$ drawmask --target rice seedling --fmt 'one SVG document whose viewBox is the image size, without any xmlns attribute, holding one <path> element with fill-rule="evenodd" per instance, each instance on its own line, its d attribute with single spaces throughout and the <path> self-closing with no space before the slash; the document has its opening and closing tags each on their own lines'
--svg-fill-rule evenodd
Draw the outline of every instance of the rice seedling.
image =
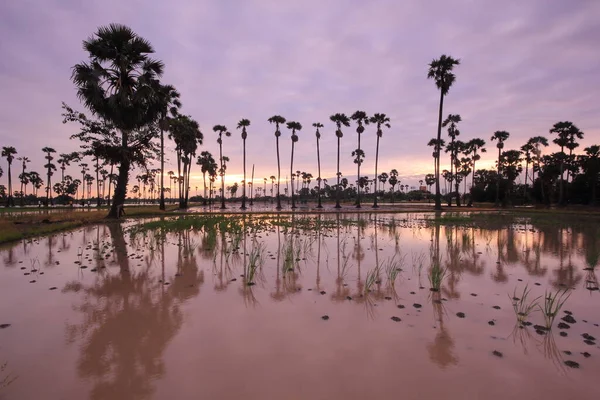
<svg viewBox="0 0 600 400">
<path fill-rule="evenodd" d="M 571 295 L 566 288 L 563 290 L 559 290 L 554 293 L 549 291 L 545 292 L 544 299 L 544 307 L 538 304 L 538 308 L 543 312 L 545 322 L 545 326 L 547 330 L 551 330 L 555 318 L 558 314 L 565 303 Z"/>
<path fill-rule="evenodd" d="M 395 286 L 395 282 L 398 276 L 402 270 L 402 267 L 404 263 L 405 255 L 401 255 L 400 259 L 396 259 L 395 254 L 393 257 L 389 258 L 385 261 L 383 265 L 383 269 L 386 274 L 389 286 L 393 287 Z"/>
<path fill-rule="evenodd" d="M 530 296 L 531 290 L 527 284 L 518 298 L 517 295 L 517 288 L 514 289 L 512 297 L 509 295 L 514 311 L 516 315 L 519 326 L 522 327 L 527 318 L 538 306 L 538 301 L 541 296 L 536 297 L 532 299 Z"/>
<path fill-rule="evenodd" d="M 429 272 L 428 278 L 430 283 L 430 290 L 436 292 L 440 290 L 442 283 L 447 273 L 446 269 L 440 266 L 439 262 L 434 262 Z"/>
<path fill-rule="evenodd" d="M 424 252 L 422 252 L 418 254 L 414 253 L 411 253 L 413 269 L 417 269 L 418 271 L 419 276 L 420 276 L 425 260 L 425 256 L 426 256 Z"/>
<path fill-rule="evenodd" d="M 17 379 L 17 377 L 12 375 L 10 372 L 5 373 L 5 372 L 7 368 L 7 363 L 5 363 L 0 365 L 0 390 L 7 387 Z"/>
<path fill-rule="evenodd" d="M 381 266 L 377 265 L 371 270 L 367 273 L 365 283 L 364 289 L 364 293 L 366 294 L 370 293 L 375 285 L 378 284 L 380 275 L 381 273 Z"/>
<path fill-rule="evenodd" d="M 262 264 L 264 259 L 264 254 L 265 248 L 263 243 L 258 243 L 257 245 L 253 246 L 250 252 L 249 256 L 247 270 L 245 271 L 246 285 L 251 286 L 255 284 L 255 279 L 256 273 L 258 269 Z"/>
</svg>

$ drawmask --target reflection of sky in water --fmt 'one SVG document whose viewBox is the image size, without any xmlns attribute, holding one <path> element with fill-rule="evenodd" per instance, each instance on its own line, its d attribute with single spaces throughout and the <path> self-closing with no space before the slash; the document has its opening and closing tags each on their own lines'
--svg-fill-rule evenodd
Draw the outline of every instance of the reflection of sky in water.
<svg viewBox="0 0 600 400">
<path fill-rule="evenodd" d="M 548 394 L 566 393 L 568 386 L 552 378 L 566 374 L 562 361 L 573 358 L 583 366 L 574 379 L 585 377 L 598 365 L 597 357 L 582 359 L 581 352 L 597 353 L 597 347 L 583 344 L 580 336 L 583 332 L 599 337 L 595 268 L 600 250 L 597 227 L 593 224 L 541 225 L 521 222 L 517 225 L 477 228 L 458 226 L 433 226 L 412 214 L 351 214 L 281 216 L 277 224 L 257 215 L 246 221 L 247 234 L 243 234 L 242 216 L 228 216 L 229 232 L 207 229 L 164 233 L 156 229 L 133 234 L 140 221 L 127 223 L 125 229 L 111 223 L 3 247 L 0 254 L 2 265 L 0 323 L 12 323 L 0 333 L 0 357 L 19 378 L 6 391 L 17 398 L 56 397 L 127 398 L 184 398 L 202 387 L 208 398 L 241 396 L 251 386 L 258 398 L 284 396 L 291 386 L 299 397 L 313 393 L 336 398 L 341 387 L 353 387 L 343 396 L 356 399 L 362 392 L 353 380 L 369 378 L 378 387 L 369 393 L 385 397 L 422 375 L 451 380 L 449 391 L 457 393 L 470 374 L 478 377 L 475 388 L 492 385 L 499 379 L 511 379 L 514 394 L 526 394 L 537 381 L 545 383 Z M 515 320 L 508 294 L 528 284 L 536 296 L 547 290 L 574 289 L 565 308 L 573 312 L 577 320 L 564 339 L 557 332 L 542 338 L 532 330 L 513 329 Z M 428 271 L 436 258 L 447 273 L 440 293 L 429 292 Z M 244 284 L 252 259 L 258 260 L 253 287 Z M 589 379 L 572 390 L 585 396 L 594 388 Z M 499 350 L 505 355 L 499 364 L 490 351 Z M 530 316 L 533 323 L 543 323 L 541 313 Z M 421 393 L 436 394 L 435 388 L 423 388 Z M 529 383 L 521 382 L 521 374 L 530 374 Z M 562 351 L 568 349 L 578 356 L 567 357 Z M 302 387 L 296 385 L 295 377 L 302 377 Z M 456 317 L 458 311 L 467 314 L 463 320 Z M 486 375 L 476 365 L 486 365 Z"/>
</svg>

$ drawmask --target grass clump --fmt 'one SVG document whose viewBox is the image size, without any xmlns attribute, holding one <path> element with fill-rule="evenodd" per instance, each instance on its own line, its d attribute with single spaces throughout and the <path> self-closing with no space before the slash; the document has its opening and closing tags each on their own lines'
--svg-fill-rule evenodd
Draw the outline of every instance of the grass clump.
<svg viewBox="0 0 600 400">
<path fill-rule="evenodd" d="M 538 307 L 542 312 L 544 316 L 545 324 L 546 329 L 551 330 L 554 320 L 571 294 L 567 289 L 559 290 L 554 293 L 546 290 L 544 298 L 544 303 L 543 307 L 538 303 Z"/>
<path fill-rule="evenodd" d="M 430 283 L 430 290 L 438 293 L 440 289 L 447 272 L 445 268 L 442 268 L 438 262 L 433 264 L 430 270 L 428 278 Z"/>
<path fill-rule="evenodd" d="M 265 247 L 263 243 L 259 243 L 253 247 L 249 253 L 249 257 L 248 264 L 246 272 L 245 270 L 246 283 L 249 287 L 255 284 L 255 279 L 258 268 L 262 265 L 264 258 Z"/>
<path fill-rule="evenodd" d="M 514 311 L 516 315 L 519 326 L 522 328 L 524 323 L 528 317 L 538 306 L 538 301 L 541 296 L 536 297 L 531 299 L 530 295 L 531 291 L 527 284 L 518 298 L 517 295 L 517 288 L 514 289 L 512 298 L 509 294 L 509 297 L 511 300 Z"/>
<path fill-rule="evenodd" d="M 364 290 L 365 294 L 369 293 L 373 290 L 374 286 L 380 282 L 379 278 L 381 274 L 381 266 L 377 265 L 371 270 L 367 273 L 365 283 Z"/>
</svg>

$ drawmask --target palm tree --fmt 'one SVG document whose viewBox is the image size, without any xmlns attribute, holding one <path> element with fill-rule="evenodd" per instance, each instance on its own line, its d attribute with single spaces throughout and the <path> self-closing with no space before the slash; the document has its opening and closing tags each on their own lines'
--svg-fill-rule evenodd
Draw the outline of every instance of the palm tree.
<svg viewBox="0 0 600 400">
<path fill-rule="evenodd" d="M 456 114 L 449 114 L 442 124 L 442 127 L 448 127 L 448 136 L 452 139 L 446 148 L 446 152 L 450 152 L 451 164 L 450 176 L 453 177 L 455 176 L 454 171 L 454 166 L 456 162 L 458 151 L 458 146 L 455 146 L 455 141 L 456 137 L 460 135 L 460 131 L 457 128 L 457 124 L 462 120 L 460 115 Z M 460 206 L 460 197 L 458 194 L 458 188 L 457 191 L 457 206 Z M 452 205 L 451 204 L 451 196 L 448 196 L 448 206 Z M 452 180 L 450 184 L 452 191 Z"/>
<path fill-rule="evenodd" d="M 580 131 L 579 128 L 569 121 L 562 121 L 554 124 L 549 133 L 555 133 L 559 136 L 552 141 L 561 147 L 560 172 L 559 201 L 559 205 L 564 205 L 565 201 L 564 190 L 564 162 L 567 155 L 563 152 L 566 146 L 569 150 L 569 155 L 568 159 L 570 163 L 572 156 L 572 151 L 580 145 L 574 139 L 583 139 L 583 132 Z M 567 171 L 567 184 L 569 181 L 569 168 Z"/>
<path fill-rule="evenodd" d="M 83 42 L 84 48 L 89 54 L 90 61 L 78 64 L 73 67 L 72 81 L 76 84 L 78 97 L 83 101 L 85 106 L 101 119 L 113 125 L 120 133 L 120 144 L 116 147 L 119 166 L 119 172 L 112 205 L 108 215 L 109 218 L 118 218 L 118 212 L 125 200 L 130 169 L 133 162 L 138 161 L 131 156 L 140 153 L 132 150 L 147 148 L 147 141 L 134 139 L 140 129 L 157 120 L 164 109 L 164 104 L 157 95 L 159 88 L 158 80 L 163 73 L 164 65 L 161 61 L 153 60 L 148 55 L 155 52 L 150 43 L 126 26 L 118 24 L 99 27 L 95 35 Z"/>
<path fill-rule="evenodd" d="M 236 129 L 242 129 L 241 136 L 243 140 L 243 178 L 244 184 L 242 188 L 242 202 L 241 209 L 246 209 L 246 148 L 245 144 L 247 136 L 247 132 L 246 128 L 251 125 L 249 119 L 241 119 L 238 124 Z"/>
<path fill-rule="evenodd" d="M 295 202 L 294 191 L 294 181 L 293 177 L 294 177 L 293 171 L 294 149 L 294 145 L 298 140 L 298 136 L 296 135 L 296 131 L 300 131 L 302 129 L 302 125 L 299 122 L 291 121 L 287 123 L 286 127 L 292 131 L 291 134 L 292 147 L 291 150 L 291 155 L 290 174 L 292 175 L 291 184 L 291 197 L 292 203 L 291 207 L 292 209 L 296 208 Z"/>
<path fill-rule="evenodd" d="M 460 60 L 452 58 L 451 56 L 442 55 L 439 59 L 435 59 L 430 63 L 427 78 L 430 79 L 434 79 L 436 86 L 440 91 L 440 98 L 438 119 L 437 140 L 437 145 L 434 154 L 437 155 L 435 162 L 436 189 L 435 202 L 435 206 L 436 210 L 441 210 L 440 177 L 440 164 L 439 160 L 440 154 L 441 135 L 443 108 L 444 97 L 447 95 L 456 78 L 452 71 L 454 67 L 460 64 Z"/>
<path fill-rule="evenodd" d="M 377 178 L 382 184 L 382 188 L 381 189 L 384 194 L 385 192 L 385 184 L 388 180 L 389 176 L 386 172 L 382 172 L 384 173 L 379 174 Z"/>
<path fill-rule="evenodd" d="M 50 206 L 51 194 L 51 177 L 56 169 L 56 166 L 52 163 L 53 157 L 51 154 L 57 152 L 53 148 L 47 147 L 42 148 L 42 152 L 46 153 L 45 157 L 48 163 L 44 166 L 47 170 L 46 198 L 46 206 Z"/>
<path fill-rule="evenodd" d="M 580 155 L 579 159 L 584 175 L 587 179 L 591 188 L 591 198 L 590 203 L 595 206 L 596 202 L 596 194 L 598 183 L 598 177 L 600 174 L 600 145 L 592 145 L 584 149 L 586 155 Z"/>
<path fill-rule="evenodd" d="M 330 116 L 330 120 L 336 124 L 337 148 L 337 170 L 336 203 L 335 208 L 341 208 L 340 201 L 340 178 L 341 174 L 340 169 L 340 143 L 343 133 L 341 129 L 342 125 L 347 127 L 350 126 L 350 120 L 345 114 L 341 113 L 337 113 Z"/>
<path fill-rule="evenodd" d="M 391 128 L 390 120 L 385 114 L 381 113 L 377 113 L 372 117 L 370 119 L 370 123 L 376 124 L 377 128 L 376 135 L 377 135 L 376 144 L 375 166 L 374 197 L 374 201 L 373 208 L 378 208 L 377 199 L 377 179 L 379 148 L 379 141 L 383 134 L 382 127 Z"/>
<path fill-rule="evenodd" d="M 211 153 L 207 151 L 203 151 L 200 155 L 197 160 L 197 164 L 201 166 L 201 171 L 203 175 L 204 192 L 203 199 L 203 205 L 207 205 L 207 192 L 206 175 L 210 170 L 212 165 L 216 163 Z"/>
<path fill-rule="evenodd" d="M 1 156 L 6 158 L 8 165 L 8 194 L 6 208 L 14 205 L 12 194 L 12 184 L 11 167 L 14 157 L 17 153 L 16 149 L 11 146 L 2 146 Z"/>
<path fill-rule="evenodd" d="M 532 176 L 531 181 L 533 186 L 535 180 L 535 172 L 540 169 L 540 164 L 542 156 L 541 146 L 547 147 L 549 144 L 547 138 L 540 136 L 529 138 L 528 142 L 532 145 L 531 153 L 532 152 L 531 160 L 532 164 Z"/>
<path fill-rule="evenodd" d="M 20 189 L 21 195 L 21 206 L 25 205 L 24 204 L 24 198 L 25 196 L 24 187 L 28 182 L 28 177 L 26 171 L 26 166 L 31 160 L 27 157 L 19 157 L 16 159 L 22 162 L 22 172 L 20 175 L 21 180 L 20 178 L 21 185 Z"/>
<path fill-rule="evenodd" d="M 475 166 L 476 161 L 480 160 L 481 156 L 477 152 L 486 152 L 486 150 L 483 146 L 486 144 L 484 140 L 479 138 L 475 138 L 467 142 L 465 148 L 465 155 L 471 156 L 472 164 L 472 169 L 471 194 L 474 187 L 474 178 L 476 169 Z M 469 199 L 468 207 L 472 207 L 473 203 L 473 196 L 471 195 Z"/>
<path fill-rule="evenodd" d="M 230 136 L 231 134 L 224 125 L 216 125 L 212 128 L 214 132 L 218 133 L 218 139 L 217 141 L 219 145 L 220 159 L 220 171 L 222 187 L 221 188 L 221 209 L 226 209 L 225 202 L 225 186 L 224 182 L 225 172 L 223 155 L 222 148 L 222 135 Z"/>
<path fill-rule="evenodd" d="M 173 85 L 161 85 L 158 87 L 157 94 L 158 100 L 161 104 L 159 120 L 160 136 L 160 185 L 161 189 L 159 207 L 160 210 L 165 210 L 164 185 L 164 132 L 168 127 L 169 114 L 173 117 L 177 116 L 179 108 L 181 107 L 180 94 Z"/>
<path fill-rule="evenodd" d="M 496 131 L 491 138 L 492 141 L 497 140 L 498 156 L 497 168 L 496 191 L 496 195 L 495 206 L 499 206 L 500 178 L 501 180 L 501 152 L 504 147 L 504 143 L 510 135 L 507 131 Z"/>
<path fill-rule="evenodd" d="M 86 163 L 82 163 L 78 165 L 83 169 L 81 170 L 82 176 L 82 196 L 81 201 L 82 199 L 82 206 L 85 199 L 85 189 L 86 175 L 89 169 L 88 168 L 88 164 Z"/>
<path fill-rule="evenodd" d="M 394 198 L 395 186 L 399 183 L 398 176 L 398 172 L 396 169 L 392 169 L 390 172 L 388 181 L 391 186 L 391 199 L 392 203 L 394 202 Z"/>
<path fill-rule="evenodd" d="M 318 180 L 318 201 L 317 208 L 322 208 L 321 195 L 321 180 L 322 182 L 320 163 L 320 151 L 319 142 L 321 135 L 319 129 L 323 127 L 322 123 L 316 122 L 318 123 L 313 123 L 312 126 L 316 128 L 317 150 L 318 173 L 317 182 Z"/>
<path fill-rule="evenodd" d="M 369 125 L 369 118 L 365 112 L 359 110 L 354 113 L 350 118 L 356 122 L 358 126 L 356 130 L 358 138 L 358 142 L 357 149 L 351 153 L 354 158 L 354 163 L 357 164 L 357 177 L 361 178 L 360 177 L 360 168 L 365 156 L 364 152 L 361 148 L 361 135 L 364 131 L 364 125 Z M 357 189 L 357 194 L 356 207 L 361 209 L 360 198 L 360 184 Z"/>
<path fill-rule="evenodd" d="M 271 181 L 272 186 L 271 189 L 271 198 L 273 201 L 274 189 L 274 183 L 276 179 L 277 178 L 273 175 L 272 174 L 269 178 Z"/>
<path fill-rule="evenodd" d="M 268 123 L 274 123 L 276 128 L 275 133 L 276 140 L 277 162 L 278 173 L 277 178 L 277 204 L 276 209 L 281 210 L 280 191 L 280 182 L 281 174 L 280 163 L 279 142 L 279 138 L 281 135 L 280 129 L 279 127 L 287 121 L 284 117 L 278 115 L 274 115 L 268 119 Z"/>
</svg>

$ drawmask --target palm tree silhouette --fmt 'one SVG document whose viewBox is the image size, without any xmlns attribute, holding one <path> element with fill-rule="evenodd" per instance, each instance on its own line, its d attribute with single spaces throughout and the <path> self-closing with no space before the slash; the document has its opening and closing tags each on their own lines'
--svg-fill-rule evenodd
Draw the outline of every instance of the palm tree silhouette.
<svg viewBox="0 0 600 400">
<path fill-rule="evenodd" d="M 291 152 L 291 156 L 290 173 L 292 177 L 291 180 L 291 197 L 292 203 L 291 207 L 292 209 L 296 208 L 295 202 L 294 189 L 294 175 L 293 171 L 294 149 L 294 145 L 298 140 L 298 136 L 296 135 L 296 131 L 300 131 L 302 129 L 302 125 L 299 122 L 291 121 L 287 123 L 286 127 L 292 131 L 291 136 L 292 145 Z"/>
<path fill-rule="evenodd" d="M 559 202 L 559 205 L 565 205 L 564 186 L 564 165 L 566 156 L 564 152 L 566 146 L 569 150 L 569 155 L 568 159 L 570 163 L 572 156 L 572 151 L 580 145 L 575 140 L 576 138 L 581 139 L 583 138 L 583 132 L 580 131 L 579 128 L 569 121 L 562 121 L 557 123 L 550 129 L 550 133 L 555 133 L 559 136 L 552 141 L 561 147 L 560 168 Z M 569 181 L 569 168 L 567 171 L 567 184 Z"/>
<path fill-rule="evenodd" d="M 216 163 L 211 153 L 207 151 L 203 151 L 200 155 L 197 160 L 197 164 L 201 166 L 201 171 L 203 175 L 204 192 L 203 199 L 203 205 L 207 205 L 207 193 L 206 176 L 207 172 L 209 172 L 212 165 Z"/>
<path fill-rule="evenodd" d="M 46 198 L 46 206 L 50 206 L 51 194 L 51 177 L 56 169 L 56 166 L 52 163 L 53 157 L 51 154 L 57 151 L 49 147 L 45 147 L 41 149 L 46 155 L 47 164 L 44 166 L 47 170 Z"/>
<path fill-rule="evenodd" d="M 361 135 L 364 131 L 364 125 L 369 125 L 369 118 L 365 111 L 356 111 L 350 118 L 356 122 L 358 126 L 356 130 L 358 139 L 358 144 L 356 150 L 351 153 L 354 158 L 354 163 L 357 164 L 357 176 L 360 180 L 360 167 L 364 159 L 365 155 L 364 151 L 361 148 Z M 361 209 L 360 196 L 360 184 L 357 189 L 356 207 Z"/>
<path fill-rule="evenodd" d="M 452 71 L 455 66 L 460 64 L 460 60 L 452 58 L 451 56 L 442 55 L 439 59 L 435 59 L 430 63 L 427 78 L 430 79 L 434 79 L 436 86 L 440 91 L 440 98 L 438 120 L 437 138 L 436 147 L 434 153 L 436 155 L 435 162 L 436 189 L 435 202 L 435 210 L 441 210 L 440 177 L 440 153 L 443 106 L 444 98 L 448 93 L 456 78 Z"/>
<path fill-rule="evenodd" d="M 14 205 L 12 193 L 12 179 L 11 168 L 14 157 L 17 153 L 16 149 L 11 146 L 2 147 L 1 156 L 7 158 L 8 168 L 8 193 L 7 202 L 6 206 L 9 207 Z"/>
<path fill-rule="evenodd" d="M 322 179 L 321 174 L 320 155 L 320 151 L 319 142 L 321 136 L 320 131 L 319 129 L 323 127 L 323 124 L 322 124 L 318 122 L 317 123 L 313 123 L 312 126 L 316 128 L 316 133 L 315 133 L 317 141 L 317 153 L 318 171 L 318 175 L 317 179 L 318 183 L 318 191 L 317 195 L 318 197 L 318 201 L 317 208 L 322 208 L 321 195 L 321 183 Z"/>
<path fill-rule="evenodd" d="M 161 61 L 151 59 L 148 55 L 155 51 L 150 43 L 139 36 L 128 27 L 120 24 L 112 24 L 98 28 L 95 34 L 84 42 L 84 48 L 89 54 L 90 61 L 78 64 L 73 67 L 72 81 L 76 84 L 78 97 L 83 101 L 85 106 L 101 119 L 113 125 L 120 133 L 120 142 L 117 147 L 119 160 L 119 172 L 114 195 L 114 201 L 108 214 L 108 218 L 118 218 L 119 208 L 125 201 L 130 168 L 135 159 L 131 156 L 136 152 L 131 148 L 141 148 L 144 143 L 130 139 L 140 129 L 157 120 L 164 107 L 156 94 L 159 86 L 158 79 L 162 76 L 164 65 Z"/>
<path fill-rule="evenodd" d="M 341 208 L 340 201 L 340 178 L 341 174 L 340 169 L 340 143 L 343 133 L 341 129 L 342 125 L 347 127 L 350 126 L 350 120 L 345 114 L 341 113 L 337 113 L 330 116 L 330 120 L 336 124 L 337 148 L 337 170 L 336 203 L 335 208 Z"/>
<path fill-rule="evenodd" d="M 473 192 L 474 184 L 474 179 L 476 171 L 476 167 L 475 166 L 476 162 L 481 158 L 477 151 L 483 152 L 482 153 L 487 151 L 483 146 L 487 143 L 482 139 L 478 138 L 474 138 L 467 142 L 465 148 L 465 155 L 471 156 L 472 164 L 472 174 L 471 189 L 471 193 Z M 473 203 L 473 197 L 472 193 L 469 199 L 468 207 L 472 207 Z"/>
<path fill-rule="evenodd" d="M 370 120 L 371 123 L 376 124 L 377 128 L 376 135 L 377 135 L 376 144 L 375 168 L 374 197 L 374 201 L 373 208 L 378 208 L 377 199 L 377 177 L 379 149 L 379 141 L 383 134 L 382 127 L 391 128 L 390 121 L 386 114 L 380 113 L 376 113 Z"/>
<path fill-rule="evenodd" d="M 178 110 L 181 106 L 181 102 L 179 101 L 180 95 L 172 85 L 159 85 L 157 92 L 158 99 L 161 104 L 160 118 L 158 123 L 160 130 L 160 184 L 161 190 L 159 208 L 161 210 L 165 210 L 164 187 L 164 130 L 166 130 L 168 125 L 168 114 L 174 117 L 178 114 Z"/>
<path fill-rule="evenodd" d="M 455 177 L 454 171 L 454 167 L 456 163 L 457 153 L 458 155 L 457 146 L 455 146 L 455 141 L 456 137 L 460 135 L 460 131 L 457 128 L 457 124 L 462 120 L 460 114 L 449 114 L 447 118 L 442 122 L 442 127 L 448 127 L 448 136 L 452 139 L 446 148 L 446 152 L 450 152 L 451 177 Z M 460 206 L 460 197 L 457 192 L 457 206 Z M 451 204 L 451 196 L 448 196 L 448 206 L 452 205 Z M 452 189 L 452 179 L 450 182 L 451 191 Z"/>
<path fill-rule="evenodd" d="M 507 131 L 496 131 L 491 138 L 492 141 L 497 141 L 498 155 L 497 168 L 496 191 L 496 195 L 495 206 L 499 206 L 499 194 L 500 190 L 501 170 L 501 152 L 504 147 L 504 143 L 510 135 Z"/>
<path fill-rule="evenodd" d="M 277 204 L 276 209 L 281 210 L 280 191 L 280 184 L 281 172 L 280 165 L 279 142 L 279 138 L 281 134 L 279 127 L 287 121 L 284 117 L 278 115 L 274 115 L 268 119 L 268 123 L 274 123 L 276 127 L 275 134 L 276 140 L 277 162 L 278 173 L 277 178 Z"/>
<path fill-rule="evenodd" d="M 218 139 L 217 141 L 219 145 L 220 159 L 220 170 L 219 172 L 221 176 L 221 209 L 226 209 L 225 202 L 225 186 L 224 182 L 225 172 L 223 155 L 222 148 L 222 135 L 225 134 L 225 136 L 230 136 L 231 134 L 224 125 L 216 125 L 212 128 L 214 132 L 218 133 Z"/>
<path fill-rule="evenodd" d="M 242 188 L 242 202 L 241 209 L 246 209 L 246 144 L 247 132 L 246 128 L 251 125 L 249 119 L 241 119 L 238 123 L 236 129 L 242 129 L 241 135 L 243 142 L 243 178 L 244 184 Z"/>
</svg>

